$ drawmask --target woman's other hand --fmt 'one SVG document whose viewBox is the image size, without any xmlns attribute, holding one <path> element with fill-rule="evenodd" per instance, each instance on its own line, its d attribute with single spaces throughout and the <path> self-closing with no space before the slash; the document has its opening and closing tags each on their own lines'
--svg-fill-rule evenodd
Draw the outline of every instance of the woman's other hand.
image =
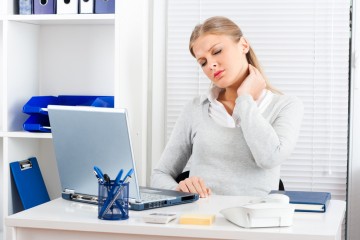
<svg viewBox="0 0 360 240">
<path fill-rule="evenodd" d="M 178 191 L 185 192 L 198 193 L 202 199 L 203 198 L 207 197 L 211 194 L 211 190 L 208 188 L 207 188 L 202 178 L 196 177 L 197 176 L 192 176 L 188 178 L 187 178 L 184 180 L 179 182 L 179 183 L 176 189 Z"/>
<path fill-rule="evenodd" d="M 260 97 L 262 92 L 266 87 L 266 83 L 264 78 L 258 69 L 253 66 L 249 63 L 249 74 L 245 79 L 237 90 L 237 95 L 240 96 L 244 94 L 249 94 L 254 98 L 252 99 L 256 100 Z"/>
</svg>

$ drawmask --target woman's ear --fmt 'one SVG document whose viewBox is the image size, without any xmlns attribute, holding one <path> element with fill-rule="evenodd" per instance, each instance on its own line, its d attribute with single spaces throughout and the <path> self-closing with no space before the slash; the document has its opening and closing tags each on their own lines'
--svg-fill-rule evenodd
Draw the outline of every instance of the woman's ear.
<svg viewBox="0 0 360 240">
<path fill-rule="evenodd" d="M 250 46 L 247 40 L 243 37 L 242 36 L 238 43 L 238 45 L 241 51 L 245 53 L 246 55 L 250 49 Z"/>
</svg>

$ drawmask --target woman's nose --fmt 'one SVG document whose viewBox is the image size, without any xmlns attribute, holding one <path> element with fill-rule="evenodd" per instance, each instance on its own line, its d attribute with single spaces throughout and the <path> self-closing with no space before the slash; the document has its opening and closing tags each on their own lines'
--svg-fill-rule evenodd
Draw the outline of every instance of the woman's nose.
<svg viewBox="0 0 360 240">
<path fill-rule="evenodd" d="M 214 62 L 210 64 L 210 68 L 213 69 L 217 67 L 217 63 L 215 62 Z"/>
</svg>

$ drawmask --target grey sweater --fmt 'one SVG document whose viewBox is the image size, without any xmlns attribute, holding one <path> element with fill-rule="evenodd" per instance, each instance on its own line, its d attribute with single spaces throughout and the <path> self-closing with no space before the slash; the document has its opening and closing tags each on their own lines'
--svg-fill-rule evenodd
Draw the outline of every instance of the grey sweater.
<svg viewBox="0 0 360 240">
<path fill-rule="evenodd" d="M 240 127 L 234 128 L 223 127 L 217 124 L 208 115 L 209 103 L 207 99 L 199 97 L 188 103 L 179 117 L 159 162 L 151 177 L 151 186 L 160 188 L 175 189 L 178 185 L 174 179 L 182 172 L 187 163 L 191 159 L 190 175 L 203 178 L 207 186 L 212 190 L 213 194 L 230 195 L 265 196 L 269 191 L 278 189 L 280 174 L 280 165 L 289 157 L 295 146 L 301 123 L 303 112 L 303 105 L 298 98 L 281 95 L 275 95 L 262 114 L 260 113 L 256 103 L 249 94 L 237 98 L 233 116 L 240 117 Z"/>
</svg>

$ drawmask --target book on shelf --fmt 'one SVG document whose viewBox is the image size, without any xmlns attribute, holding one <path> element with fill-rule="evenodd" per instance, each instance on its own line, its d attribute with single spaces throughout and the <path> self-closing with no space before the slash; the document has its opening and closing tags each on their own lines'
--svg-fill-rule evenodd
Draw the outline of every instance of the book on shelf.
<svg viewBox="0 0 360 240">
<path fill-rule="evenodd" d="M 304 191 L 280 191 L 274 190 L 269 193 L 277 193 L 284 194 L 288 196 L 290 200 L 290 204 L 291 204 L 295 207 L 295 211 L 298 212 L 319 212 L 321 213 L 326 212 L 329 202 L 331 198 L 331 193 L 329 192 Z"/>
</svg>

